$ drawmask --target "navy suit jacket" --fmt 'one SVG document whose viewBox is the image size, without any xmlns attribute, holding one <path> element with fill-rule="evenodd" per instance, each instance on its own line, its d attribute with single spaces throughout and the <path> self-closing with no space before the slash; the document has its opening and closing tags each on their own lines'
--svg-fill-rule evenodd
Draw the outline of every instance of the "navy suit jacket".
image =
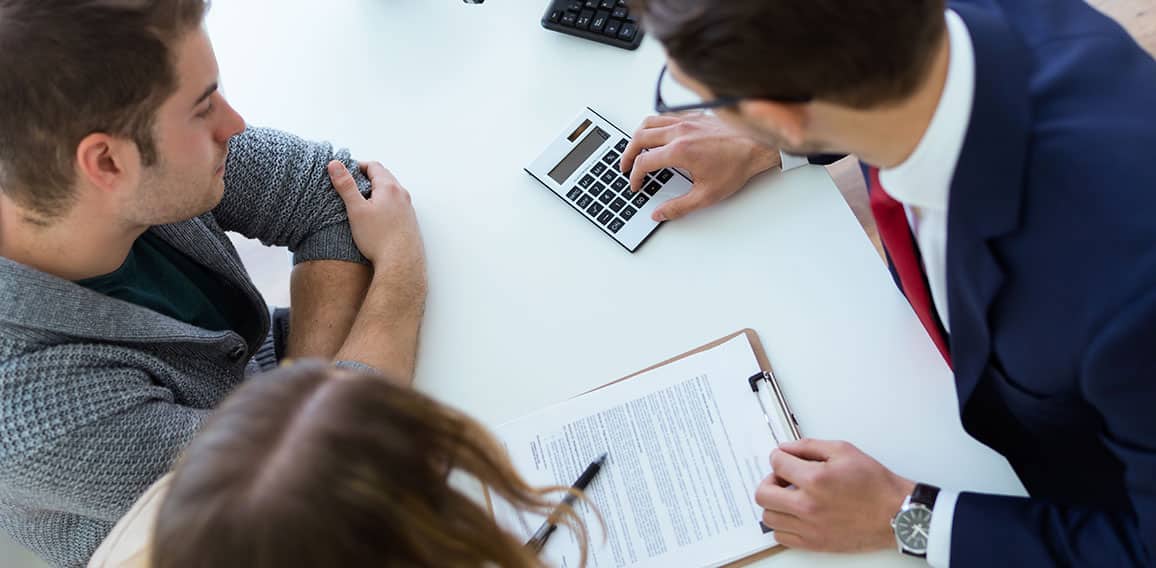
<svg viewBox="0 0 1156 568">
<path fill-rule="evenodd" d="M 956 506 L 951 543 L 952 567 L 1000 565 L 1126 566 L 1156 564 L 1156 63 L 1116 24 L 1080 0 L 975 0 L 950 3 L 969 28 L 975 51 L 976 72 L 973 110 L 949 194 L 947 268 L 950 345 L 962 422 L 967 432 L 1006 457 L 1029 492 L 1029 498 L 962 493 Z"/>
</svg>

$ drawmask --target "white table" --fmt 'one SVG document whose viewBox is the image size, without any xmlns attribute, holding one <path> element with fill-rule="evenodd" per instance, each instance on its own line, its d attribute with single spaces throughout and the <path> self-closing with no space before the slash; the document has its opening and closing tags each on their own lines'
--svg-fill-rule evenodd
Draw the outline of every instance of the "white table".
<svg viewBox="0 0 1156 568">
<path fill-rule="evenodd" d="M 765 176 L 725 203 L 664 227 L 633 256 L 588 224 L 521 170 L 588 104 L 629 132 L 651 111 L 654 83 L 664 54 L 650 37 L 636 53 L 544 31 L 538 24 L 545 0 L 494 0 L 477 7 L 454 0 L 218 0 L 208 18 L 227 96 L 251 124 L 272 126 L 352 148 L 356 158 L 382 160 L 412 192 L 425 237 L 429 263 L 430 291 L 416 387 L 493 425 L 586 390 L 743 327 L 757 329 L 807 436 L 850 440 L 902 475 L 953 488 L 1023 494 L 1004 459 L 967 437 L 959 425 L 951 376 L 822 167 Z M 891 552 L 848 557 L 789 551 L 764 561 L 767 566 L 850 566 L 921 565 Z"/>
</svg>

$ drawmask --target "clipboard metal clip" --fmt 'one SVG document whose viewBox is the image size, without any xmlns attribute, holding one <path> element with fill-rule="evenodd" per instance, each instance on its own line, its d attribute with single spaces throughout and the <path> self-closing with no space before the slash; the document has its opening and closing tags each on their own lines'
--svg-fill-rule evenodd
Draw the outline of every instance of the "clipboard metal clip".
<svg viewBox="0 0 1156 568">
<path fill-rule="evenodd" d="M 760 382 L 764 383 L 769 386 L 773 399 L 779 408 L 779 415 L 783 416 L 786 424 L 795 441 L 801 438 L 797 419 L 787 403 L 772 371 L 761 371 L 748 378 L 748 382 L 752 391 L 756 397 L 772 435 L 777 445 L 782 443 L 777 434 L 771 417 L 763 401 L 763 397 L 759 395 L 759 386 Z"/>
</svg>

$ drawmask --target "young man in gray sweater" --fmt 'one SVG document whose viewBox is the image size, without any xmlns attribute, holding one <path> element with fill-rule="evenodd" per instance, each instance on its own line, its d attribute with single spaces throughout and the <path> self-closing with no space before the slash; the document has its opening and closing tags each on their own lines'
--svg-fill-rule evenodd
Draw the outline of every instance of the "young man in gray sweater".
<svg viewBox="0 0 1156 568">
<path fill-rule="evenodd" d="M 391 380 L 410 383 L 426 289 L 423 251 L 409 195 L 380 164 L 357 165 L 347 153 L 270 130 L 248 128 L 217 90 L 217 64 L 202 24 L 204 0 L 10 0 L 0 3 L 0 526 L 55 566 L 81 566 L 136 497 L 165 472 L 214 406 L 250 373 L 273 367 L 283 357 L 321 356 L 345 365 L 375 367 Z M 293 250 L 292 317 L 271 316 L 224 232 L 231 231 Z"/>
</svg>

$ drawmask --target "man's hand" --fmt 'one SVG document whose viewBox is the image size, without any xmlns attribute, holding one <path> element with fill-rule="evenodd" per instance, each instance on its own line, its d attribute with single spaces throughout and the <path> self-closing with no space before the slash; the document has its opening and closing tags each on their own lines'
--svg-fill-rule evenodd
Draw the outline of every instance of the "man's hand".
<svg viewBox="0 0 1156 568">
<path fill-rule="evenodd" d="M 631 188 L 635 191 L 642 189 L 644 177 L 647 173 L 669 167 L 677 167 L 689 173 L 695 183 L 687 195 L 668 201 L 657 209 L 651 217 L 657 221 L 677 219 L 692 211 L 712 205 L 735 193 L 752 177 L 780 164 L 781 159 L 777 149 L 766 146 L 729 127 L 714 115 L 699 114 L 651 116 L 645 119 L 623 154 L 620 164 L 624 173 L 629 172 Z"/>
<path fill-rule="evenodd" d="M 424 254 L 415 214 L 409 194 L 391 173 L 378 162 L 359 164 L 359 168 L 372 182 L 371 195 L 367 198 L 362 197 L 353 178 L 341 162 L 334 160 L 328 164 L 328 172 L 332 182 L 345 204 L 354 240 L 360 251 L 376 268 L 383 264 L 388 263 L 394 266 L 403 265 L 419 269 L 424 275 Z"/>
<path fill-rule="evenodd" d="M 788 547 L 827 552 L 861 552 L 896 547 L 890 521 L 914 487 L 914 483 L 895 474 L 848 442 L 805 439 L 783 444 L 770 455 L 773 474 L 764 479 L 756 491 L 756 502 L 764 509 L 763 523 L 775 530 L 776 541 Z"/>
<path fill-rule="evenodd" d="M 372 192 L 369 198 L 362 197 L 353 178 L 341 163 L 336 161 L 329 164 L 328 170 L 334 186 L 344 201 L 355 243 L 373 266 L 372 281 L 348 337 L 336 357 L 342 360 L 352 360 L 374 367 L 398 384 L 407 385 L 412 382 L 421 320 L 424 312 L 427 287 L 424 250 L 414 211 L 409 194 L 381 164 L 373 162 L 359 166 L 372 182 Z"/>
</svg>

